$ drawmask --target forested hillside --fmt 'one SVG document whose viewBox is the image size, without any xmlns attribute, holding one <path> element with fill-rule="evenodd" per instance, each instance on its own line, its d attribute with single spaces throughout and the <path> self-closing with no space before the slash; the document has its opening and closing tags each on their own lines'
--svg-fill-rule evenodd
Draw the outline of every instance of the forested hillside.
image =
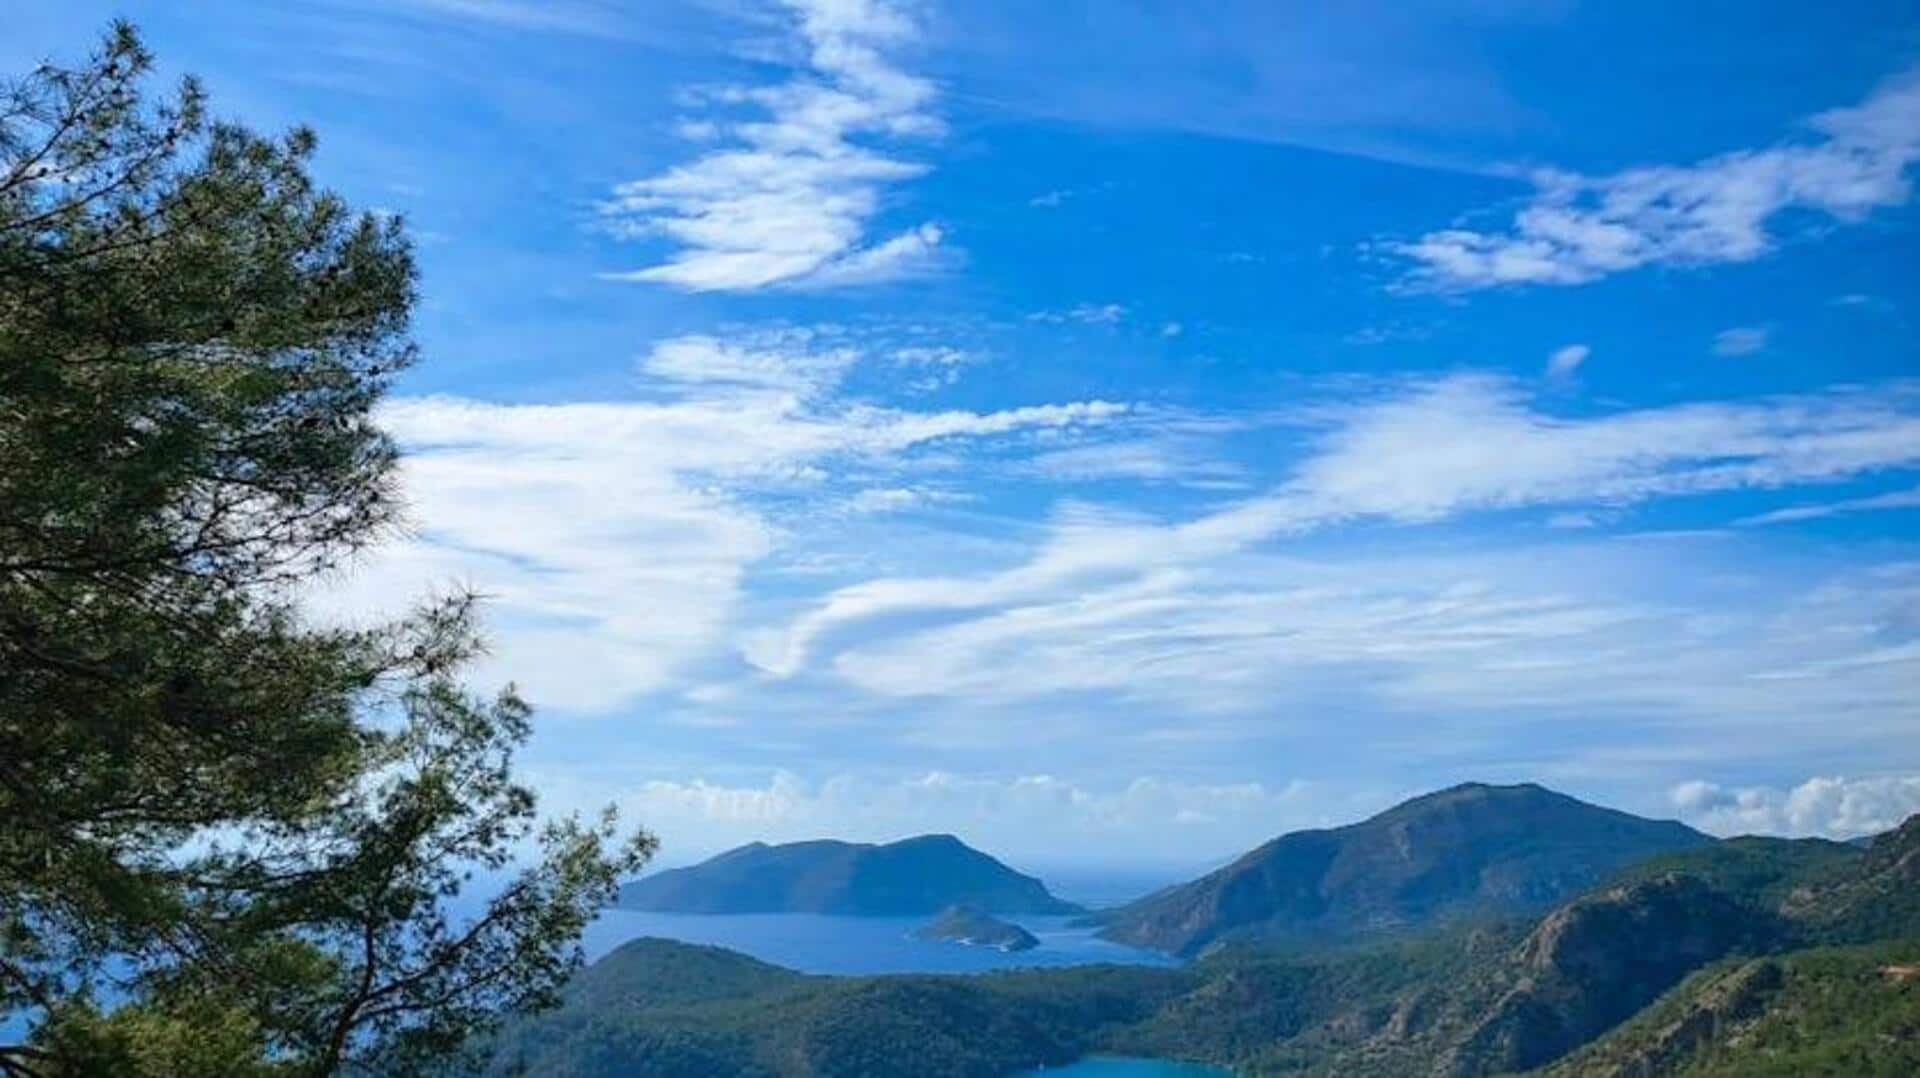
<svg viewBox="0 0 1920 1078">
<path fill-rule="evenodd" d="M 491 1048 L 494 1073 L 581 1074 L 944 1075 L 992 1077 L 1097 1051 L 1212 1061 L 1249 1074 L 1478 1076 L 1549 1069 L 1556 1074 L 1903 1074 L 1920 1021 L 1919 817 L 1866 848 L 1817 840 L 1731 839 L 1641 861 L 1536 918 L 1484 917 L 1315 948 L 1246 942 L 1217 946 L 1186 968 L 1166 970 L 1103 966 L 958 977 L 913 976 L 850 978 L 801 976 L 727 953 L 656 940 L 631 943 L 581 975 L 558 1013 L 519 1024 Z"/>
</svg>

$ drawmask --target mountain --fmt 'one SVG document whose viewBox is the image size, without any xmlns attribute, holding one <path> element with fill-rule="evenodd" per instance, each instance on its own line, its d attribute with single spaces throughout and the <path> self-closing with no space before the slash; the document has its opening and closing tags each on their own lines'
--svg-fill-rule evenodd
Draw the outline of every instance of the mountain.
<svg viewBox="0 0 1920 1078">
<path fill-rule="evenodd" d="M 1289 833 L 1196 880 L 1167 889 L 1104 915 L 1103 935 L 1118 942 L 1187 955 L 1223 938 L 1326 939 L 1423 924 L 1452 915 L 1516 914 L 1542 909 L 1638 859 L 1711 841 L 1677 822 L 1650 820 L 1585 803 L 1534 785 L 1501 786 L 1466 784 L 1408 801 L 1362 822 L 1340 828 Z"/>
<path fill-rule="evenodd" d="M 944 910 L 929 922 L 913 932 L 915 939 L 938 940 L 976 946 L 983 946 L 1011 952 L 1029 950 L 1038 946 L 1038 939 L 1019 926 L 997 918 L 976 907 L 956 904 Z"/>
<path fill-rule="evenodd" d="M 1908 1075 L 1920 1061 L 1920 816 L 1866 847 L 1816 840 L 1745 838 L 1699 844 L 1634 863 L 1539 914 L 1445 919 L 1309 949 L 1234 936 L 1177 969 L 1094 966 L 957 976 L 809 977 L 722 951 L 652 940 L 628 944 L 574 978 L 558 1011 L 516 1020 L 486 1050 L 491 1074 L 614 1075 L 942 1075 L 993 1078 L 1098 1052 L 1213 1062 L 1243 1073 L 1351 1078 L 1420 1075 L 1472 1078 L 1525 1071 L 1567 1078 L 1751 1075 Z"/>
<path fill-rule="evenodd" d="M 1586 1057 L 1573 1074 L 1905 1074 L 1871 1038 L 1890 1031 L 1920 1034 L 1920 992 L 1891 991 L 1920 942 L 1920 816 L 1866 849 L 1822 840 L 1738 838 L 1658 857 L 1628 867 L 1606 883 L 1551 909 L 1514 942 L 1466 965 L 1444 965 L 1390 993 L 1349 993 L 1345 1010 L 1253 1057 L 1250 1069 L 1350 1075 L 1433 1073 L 1461 1076 L 1513 1073 Z M 1745 1052 L 1735 1028 L 1765 1011 L 1772 1035 L 1809 1061 L 1822 1057 L 1813 1036 L 1875 1066 L 1759 1067 L 1760 1056 L 1745 1055 L 1747 1070 L 1707 1067 L 1722 1052 Z M 1748 974 L 1697 992 L 1693 1006 L 1671 1005 L 1676 984 L 1684 998 L 1698 970 L 1744 968 Z M 1856 955 L 1849 961 L 1823 959 L 1832 945 L 1866 946 L 1891 973 Z M 1858 1024 L 1832 1002 L 1842 997 L 1859 1001 Z"/>
<path fill-rule="evenodd" d="M 771 846 L 758 842 L 726 852 L 698 865 L 663 872 L 622 886 L 616 904 L 620 908 L 660 912 L 723 914 L 786 912 L 884 916 L 930 915 L 946 907 L 964 904 L 992 913 L 1059 914 L 1082 912 L 1078 907 L 1054 897 L 1039 880 L 1017 872 L 950 835 L 926 835 L 882 845 L 822 840 Z"/>
</svg>

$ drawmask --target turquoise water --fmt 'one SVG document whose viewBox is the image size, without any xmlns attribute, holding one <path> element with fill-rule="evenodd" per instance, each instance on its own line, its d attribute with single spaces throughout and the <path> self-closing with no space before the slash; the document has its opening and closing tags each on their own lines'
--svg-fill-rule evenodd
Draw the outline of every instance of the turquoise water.
<svg viewBox="0 0 1920 1078">
<path fill-rule="evenodd" d="M 856 974 L 903 973 L 970 973 L 1001 969 L 1108 963 L 1172 965 L 1167 957 L 1095 938 L 1091 929 L 1072 926 L 1066 917 L 1008 917 L 1039 939 L 1039 947 L 1016 954 L 944 941 L 915 939 L 910 935 L 926 918 L 852 917 L 803 914 L 703 915 L 607 910 L 585 931 L 582 942 L 590 961 L 629 940 L 649 936 L 724 947 L 781 966 L 809 973 Z"/>
<path fill-rule="evenodd" d="M 1172 966 L 1171 958 L 1094 938 L 1091 929 L 1072 926 L 1066 917 L 1008 917 L 1035 935 L 1041 945 L 1026 952 L 1010 953 L 942 941 L 914 940 L 910 935 L 926 918 L 849 917 L 803 914 L 723 915 L 660 914 L 609 909 L 605 911 L 583 932 L 582 945 L 590 962 L 631 939 L 650 936 L 725 947 L 771 963 L 804 972 L 834 974 L 927 973 L 974 973 L 1001 969 L 1111 963 Z M 1219 1072 L 1176 1070 L 1095 1070 L 1057 1069 L 1048 1073 L 1101 1078 L 1157 1078 L 1163 1075 L 1195 1078 Z M 21 1034 L 25 1019 L 17 1015 L 0 1015 L 0 1038 Z"/>
<path fill-rule="evenodd" d="M 1225 1069 L 1202 1064 L 1127 1057 L 1091 1057 L 1066 1066 L 1027 1072 L 1025 1078 L 1040 1076 L 1047 1078 L 1229 1078 L 1231 1072 Z"/>
</svg>

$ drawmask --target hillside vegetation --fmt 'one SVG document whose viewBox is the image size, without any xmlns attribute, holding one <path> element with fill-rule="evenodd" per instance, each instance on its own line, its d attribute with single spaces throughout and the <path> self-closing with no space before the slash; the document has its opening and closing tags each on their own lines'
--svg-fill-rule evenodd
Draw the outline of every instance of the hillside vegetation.
<svg viewBox="0 0 1920 1078">
<path fill-rule="evenodd" d="M 1811 949 L 1781 955 L 1721 962 L 1687 979 L 1678 989 L 1613 1033 L 1547 1071 L 1554 1078 L 1630 1078 L 1637 1075 L 1670 1074 L 1701 1078 L 1832 1076 L 1836 1078 L 1901 1078 L 1920 1073 L 1920 941 L 1912 938 L 1892 943 Z"/>
<path fill-rule="evenodd" d="M 1485 1075 L 1538 1072 L 1557 1075 L 1909 1074 L 1920 1013 L 1920 817 L 1865 848 L 1821 841 L 1743 839 L 1706 844 L 1641 861 L 1539 915 L 1461 918 L 1325 947 L 1243 940 L 1219 943 L 1182 970 L 1102 966 L 973 976 L 807 977 L 723 952 L 655 940 L 630 943 L 580 977 L 559 1013 L 512 1028 L 496 1047 L 492 1073 L 567 1074 L 947 1075 L 992 1078 L 1098 1051 L 1210 1061 L 1258 1075 Z"/>
<path fill-rule="evenodd" d="M 665 871 L 622 886 L 616 904 L 622 908 L 677 913 L 757 913 L 790 912 L 861 915 L 928 915 L 958 904 L 994 913 L 1060 914 L 1081 912 L 1080 908 L 1050 895 L 1042 881 L 1018 872 L 950 835 L 925 835 L 881 845 L 824 840 L 775 845 L 753 842 L 693 866 Z"/>
<path fill-rule="evenodd" d="M 1657 853 L 1700 846 L 1709 839 L 1677 822 L 1650 820 L 1583 802 L 1533 785 L 1501 786 L 1465 784 L 1406 802 L 1370 819 L 1341 828 L 1294 832 L 1277 838 L 1211 874 L 1154 894 L 1108 914 L 1103 935 L 1117 941 L 1178 954 L 1193 954 L 1217 940 L 1320 940 L 1421 927 L 1445 918 L 1536 912 L 1590 885 L 1621 866 Z"/>
</svg>

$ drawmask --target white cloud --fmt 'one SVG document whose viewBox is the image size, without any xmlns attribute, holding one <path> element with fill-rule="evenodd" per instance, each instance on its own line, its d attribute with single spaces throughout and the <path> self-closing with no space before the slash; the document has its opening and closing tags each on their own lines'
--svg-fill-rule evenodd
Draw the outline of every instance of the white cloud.
<svg viewBox="0 0 1920 1078">
<path fill-rule="evenodd" d="M 1088 325 L 1113 325 L 1125 318 L 1128 312 L 1125 306 L 1115 303 L 1094 304 L 1085 302 L 1068 309 L 1056 311 L 1039 311 L 1028 316 L 1030 320 L 1057 324 L 1070 322 Z"/>
<path fill-rule="evenodd" d="M 1241 468 L 1217 458 L 1206 444 L 1187 439 L 1160 437 L 1101 442 L 1036 453 L 1027 466 L 1035 473 L 1054 479 L 1081 481 L 1123 479 L 1182 483 L 1205 487 L 1239 487 L 1245 482 Z"/>
<path fill-rule="evenodd" d="M 1913 508 L 1920 508 L 1920 486 L 1910 489 L 1871 496 L 1818 504 L 1793 506 L 1740 519 L 1734 523 L 1744 526 L 1766 525 L 1801 521 L 1866 511 Z"/>
<path fill-rule="evenodd" d="M 1384 806 L 1388 798 L 1375 791 L 1344 790 L 1313 782 L 1207 784 L 1142 776 L 1115 786 L 1090 786 L 1046 774 L 979 775 L 934 771 L 904 776 L 839 774 L 814 782 L 781 770 L 759 782 L 653 779 L 622 782 L 602 779 L 573 794 L 585 805 L 615 801 L 625 817 L 643 822 L 667 839 L 663 863 L 685 863 L 748 841 L 791 841 L 827 837 L 859 841 L 889 841 L 927 831 L 954 833 L 978 847 L 1028 869 L 1082 863 L 1175 864 L 1186 868 L 1210 858 L 1231 855 L 1288 830 L 1350 822 Z M 559 786 L 579 787 L 580 775 L 571 772 Z"/>
<path fill-rule="evenodd" d="M 965 496 L 956 492 L 944 490 L 906 487 L 866 488 L 849 497 L 844 504 L 847 512 L 858 515 L 873 515 L 905 511 L 932 505 L 947 504 L 966 500 Z"/>
<path fill-rule="evenodd" d="M 852 252 L 839 259 L 824 264 L 806 279 L 807 285 L 825 287 L 876 283 L 929 272 L 941 266 L 943 230 L 928 222 L 871 247 Z"/>
<path fill-rule="evenodd" d="M 1547 377 L 1552 380 L 1562 382 L 1571 380 L 1579 368 L 1591 354 L 1591 348 L 1584 344 L 1569 344 L 1553 351 L 1549 356 L 1545 371 Z"/>
<path fill-rule="evenodd" d="M 960 379 L 965 368 L 983 361 L 985 357 L 978 352 L 944 345 L 912 345 L 895 348 L 889 357 L 898 366 L 919 371 L 904 387 L 910 392 L 925 394 L 956 384 Z"/>
<path fill-rule="evenodd" d="M 805 668 L 825 642 L 868 620 L 920 611 L 1013 620 L 1096 589 L 1111 589 L 1122 599 L 1157 580 L 1239 554 L 1261 543 L 1337 523 L 1369 519 L 1409 523 L 1435 521 L 1471 512 L 1529 507 L 1601 508 L 1712 491 L 1829 481 L 1879 469 L 1920 464 L 1920 422 L 1912 387 L 1883 387 L 1877 392 L 1842 391 L 1744 404 L 1694 404 L 1567 420 L 1537 411 L 1509 383 L 1461 375 L 1307 415 L 1324 428 L 1291 477 L 1266 493 L 1182 522 L 1165 524 L 1083 515 L 1061 517 L 1025 563 L 980 577 L 881 578 L 839 589 L 748 653 L 756 665 L 783 676 Z"/>
<path fill-rule="evenodd" d="M 599 712 L 666 685 L 689 664 L 716 652 L 730 627 L 747 569 L 780 546 L 783 530 L 755 501 L 758 491 L 826 491 L 829 465 L 877 477 L 907 464 L 916 450 L 1042 431 L 1068 433 L 1121 418 L 1127 407 L 1097 400 L 990 412 L 897 410 L 838 398 L 833 388 L 859 356 L 805 331 L 732 338 L 686 337 L 661 342 L 639 364 L 657 400 L 539 405 L 495 404 L 449 397 L 398 398 L 381 409 L 380 420 L 407 449 L 401 475 L 418 533 L 384 550 L 345 578 L 326 581 L 323 602 L 336 612 L 386 611 L 434 586 L 471 581 L 493 597 L 489 627 L 498 645 L 488 677 L 517 679 L 540 705 Z"/>
<path fill-rule="evenodd" d="M 695 120 L 708 135 L 727 142 L 701 157 L 654 176 L 621 184 L 602 210 L 617 231 L 632 236 L 663 235 L 680 245 L 663 263 L 615 276 L 702 291 L 746 291 L 775 286 L 834 286 L 872 283 L 925 271 L 935 265 L 943 231 L 929 222 L 874 243 L 866 233 L 888 186 L 924 173 L 925 166 L 887 154 L 869 143 L 938 134 L 940 123 L 928 109 L 936 93 L 932 84 L 897 67 L 888 53 L 916 39 L 916 27 L 903 10 L 888 0 L 785 0 L 806 53 L 805 69 L 783 84 L 766 87 L 727 87 L 705 94 L 716 106 L 757 109 L 765 116 L 750 120 Z"/>
<path fill-rule="evenodd" d="M 618 5 L 599 0 L 541 0 L 537 2 L 522 0 L 401 0 L 395 7 L 400 10 L 494 24 L 520 31 L 558 32 L 618 39 L 636 36 L 628 13 Z"/>
<path fill-rule="evenodd" d="M 1886 84 L 1859 105 L 1821 113 L 1808 121 L 1811 137 L 1762 149 L 1731 152 L 1686 166 L 1648 166 L 1596 178 L 1551 170 L 1535 176 L 1537 190 L 1505 230 L 1454 228 L 1429 233 L 1414 242 L 1389 245 L 1391 250 L 1417 263 L 1413 282 L 1446 291 L 1514 284 L 1572 285 L 1648 265 L 1700 265 L 1751 260 L 1771 250 L 1776 241 L 1768 226 L 1786 211 L 1814 211 L 1840 221 L 1857 221 L 1875 209 L 1901 204 L 1910 196 L 1909 167 L 1920 158 L 1920 73 L 1910 72 Z"/>
<path fill-rule="evenodd" d="M 1716 334 L 1711 347 L 1712 354 L 1723 357 L 1736 357 L 1756 353 L 1766 347 L 1770 334 L 1766 328 L 1742 326 L 1726 329 Z"/>
<path fill-rule="evenodd" d="M 1432 332 L 1429 327 L 1395 324 L 1378 326 L 1366 326 L 1346 334 L 1341 338 L 1348 343 L 1362 345 L 1377 345 L 1428 339 Z"/>
<path fill-rule="evenodd" d="M 1920 463 L 1920 386 L 1894 384 L 1874 393 L 1845 390 L 1741 403 L 1703 403 L 1620 411 L 1581 419 L 1560 418 L 1537 409 L 1510 383 L 1458 375 L 1375 401 L 1331 409 L 1319 449 L 1273 497 L 1234 510 L 1246 526 L 1280 526 L 1365 516 L 1428 521 L 1468 511 L 1539 505 L 1625 504 L 1655 497 L 1831 480 L 1864 471 Z"/>
<path fill-rule="evenodd" d="M 950 368 L 971 364 L 981 359 L 978 354 L 964 349 L 938 345 L 914 345 L 896 348 L 891 352 L 891 359 L 902 365 L 938 368 Z"/>
<path fill-rule="evenodd" d="M 1716 834 L 1771 834 L 1847 838 L 1880 833 L 1892 829 L 1920 810 L 1920 775 L 1855 778 L 1817 776 L 1789 789 L 1752 786 L 1728 787 L 1698 779 L 1679 784 L 1671 792 L 1671 801 L 1687 822 Z"/>
<path fill-rule="evenodd" d="M 1381 726 L 1375 742 L 1452 752 L 1463 733 L 1448 718 L 1471 715 L 1468 731 L 1511 739 L 1509 750 L 1550 723 L 1604 715 L 1685 718 L 1662 731 L 1661 744 L 1682 760 L 1725 759 L 1727 723 L 1767 737 L 1745 752 L 1792 754 L 1813 744 L 1892 734 L 1916 721 L 1909 685 L 1920 679 L 1920 627 L 1908 613 L 1920 608 L 1920 572 L 1881 569 L 1828 580 L 1803 593 L 1751 586 L 1703 596 L 1687 578 L 1712 574 L 1728 547 L 1708 540 L 1650 547 L 1631 538 L 1492 551 L 1228 558 L 1021 597 L 958 620 L 894 621 L 887 634 L 837 640 L 832 670 L 867 693 L 1011 708 L 1015 701 L 1094 693 L 1142 716 L 1207 714 L 1207 731 L 1230 739 L 1307 720 L 1328 703 Z M 1806 714 L 1849 715 L 1849 723 L 1811 729 Z M 1607 732 L 1586 728 L 1583 743 L 1605 743 Z"/>
<path fill-rule="evenodd" d="M 1584 511 L 1564 511 L 1549 515 L 1546 521 L 1548 527 L 1558 529 L 1585 529 L 1597 527 L 1608 522 L 1610 514 Z"/>
<path fill-rule="evenodd" d="M 670 339 L 656 345 L 641 363 L 642 370 L 663 381 L 707 388 L 712 385 L 783 391 L 806 398 L 834 386 L 858 356 L 849 347 L 814 349 L 805 335 L 769 336 L 744 340 L 727 340 L 701 335 Z"/>
</svg>

